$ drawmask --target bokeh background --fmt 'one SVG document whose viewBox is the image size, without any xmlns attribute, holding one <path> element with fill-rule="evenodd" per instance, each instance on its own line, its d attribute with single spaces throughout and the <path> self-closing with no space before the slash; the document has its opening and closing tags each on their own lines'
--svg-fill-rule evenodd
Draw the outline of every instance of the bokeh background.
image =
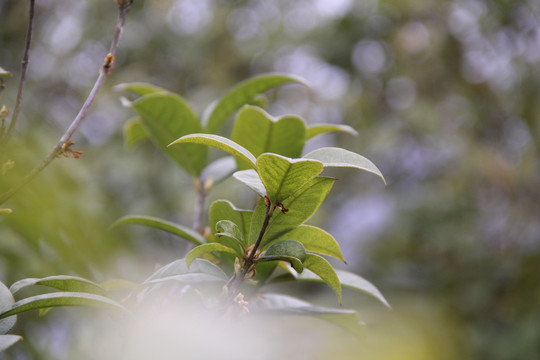
<svg viewBox="0 0 540 360">
<path fill-rule="evenodd" d="M 346 291 L 344 305 L 358 309 L 370 328 L 374 359 L 534 359 L 540 352 L 540 118 L 540 2 L 533 0 L 510 1 L 502 0 L 243 0 L 136 0 L 129 15 L 115 67 L 90 114 L 75 136 L 82 159 L 59 159 L 5 205 L 15 210 L 12 215 L 0 217 L 0 280 L 8 285 L 21 278 L 65 274 L 82 275 L 101 282 L 115 276 L 141 282 L 156 266 L 183 256 L 185 245 L 170 236 L 143 228 L 107 229 L 114 220 L 126 214 L 151 214 L 190 226 L 193 212 L 192 180 L 149 143 L 141 143 L 128 152 L 123 146 L 122 125 L 134 114 L 120 105 L 120 95 L 112 87 L 121 82 L 146 81 L 182 94 L 198 113 L 236 83 L 256 74 L 279 71 L 300 75 L 311 83 L 311 89 L 290 85 L 268 93 L 271 115 L 299 114 L 309 123 L 343 123 L 354 127 L 360 135 L 330 134 L 309 141 L 306 151 L 322 146 L 340 146 L 365 155 L 381 169 L 389 184 L 385 187 L 373 175 L 347 170 L 330 173 L 339 179 L 324 206 L 311 222 L 328 230 L 341 244 L 350 270 L 363 275 L 381 289 L 395 309 L 389 312 L 371 300 Z M 34 38 L 22 113 L 14 140 L 0 154 L 0 161 L 14 160 L 17 166 L 0 178 L 0 193 L 41 159 L 55 143 L 76 113 L 91 87 L 108 48 L 117 12 L 113 0 L 37 0 Z M 22 315 L 15 331 L 27 337 L 0 359 L 70 359 L 67 347 L 77 322 L 52 313 L 42 320 L 33 314 Z M 0 66 L 14 73 L 0 99 L 0 103 L 13 107 L 26 28 L 27 1 L 0 0 Z M 232 179 L 219 184 L 206 202 L 225 197 L 242 207 L 249 206 L 249 192 Z M 231 122 L 222 131 L 227 136 Z"/>
</svg>

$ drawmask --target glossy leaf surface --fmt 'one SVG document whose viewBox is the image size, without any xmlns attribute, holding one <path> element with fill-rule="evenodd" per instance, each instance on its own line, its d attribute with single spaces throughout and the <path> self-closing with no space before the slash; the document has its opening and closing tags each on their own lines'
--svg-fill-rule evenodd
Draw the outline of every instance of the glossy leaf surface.
<svg viewBox="0 0 540 360">
<path fill-rule="evenodd" d="M 170 157 L 190 174 L 197 176 L 206 165 L 207 157 L 207 148 L 191 144 L 185 144 L 173 147 L 167 147 L 171 142 L 187 134 L 198 133 L 202 131 L 200 123 L 193 111 L 183 99 L 171 93 L 153 93 L 142 97 L 133 103 L 132 106 L 137 112 L 146 130 L 155 144 L 159 147 Z"/>
<path fill-rule="evenodd" d="M 325 133 L 334 132 L 342 132 L 347 133 L 354 136 L 358 135 L 357 131 L 351 127 L 347 125 L 337 124 L 316 124 L 309 127 L 307 131 L 307 140 L 317 136 Z"/>
<path fill-rule="evenodd" d="M 266 189 L 259 176 L 255 170 L 251 169 L 247 170 L 238 171 L 233 174 L 233 177 L 243 183 L 257 193 L 259 196 L 264 197 L 266 194 Z"/>
<path fill-rule="evenodd" d="M 306 253 L 304 248 L 302 244 L 297 241 L 291 240 L 287 240 L 272 244 L 265 252 L 259 260 L 260 262 L 273 261 L 280 260 L 289 262 L 297 272 L 301 273 L 303 270 L 303 263 L 306 259 Z"/>
<path fill-rule="evenodd" d="M 266 152 L 278 154 L 292 158 L 296 158 L 300 157 L 306 138 L 306 126 L 304 122 L 301 118 L 294 116 L 286 116 L 279 118 L 274 118 L 262 109 L 252 106 L 244 106 L 237 115 L 231 137 L 231 139 L 247 149 L 256 157 Z M 245 169 L 245 167 L 239 167 L 239 169 Z"/>
<path fill-rule="evenodd" d="M 202 122 L 206 128 L 210 133 L 215 133 L 228 118 L 237 110 L 242 106 L 250 102 L 259 94 L 279 85 L 290 83 L 306 84 L 304 79 L 286 74 L 272 73 L 254 77 L 240 83 L 232 89 L 224 96 L 219 100 L 210 105 L 204 112 Z"/>
<path fill-rule="evenodd" d="M 224 200 L 218 200 L 213 203 L 210 208 L 210 214 L 209 212 L 211 230 L 215 232 L 217 223 L 222 220 L 228 220 L 236 224 L 241 231 L 245 240 L 249 233 L 251 219 L 253 212 L 252 210 L 245 210 L 236 208 L 231 202 Z"/>
<path fill-rule="evenodd" d="M 23 338 L 21 336 L 13 335 L 0 335 L 0 352 L 4 351 L 13 345 L 17 342 Z"/>
<path fill-rule="evenodd" d="M 30 278 L 17 281 L 10 287 L 10 291 L 14 294 L 27 287 L 37 285 L 47 286 L 58 290 L 70 292 L 78 292 L 91 293 L 99 295 L 105 295 L 106 291 L 102 286 L 92 281 L 80 277 L 63 275 L 53 276 L 38 279 L 40 278 Z"/>
<path fill-rule="evenodd" d="M 281 239 L 293 239 L 302 243 L 307 251 L 315 252 L 320 254 L 332 256 L 344 262 L 346 261 L 343 256 L 339 245 L 332 235 L 320 228 L 308 225 L 301 225 L 282 236 Z"/>
<path fill-rule="evenodd" d="M 310 253 L 306 253 L 306 259 L 303 264 L 305 268 L 307 268 L 318 276 L 327 284 L 332 288 L 338 297 L 338 300 L 341 305 L 342 301 L 342 294 L 340 281 L 334 269 L 327 260 L 318 255 Z"/>
<path fill-rule="evenodd" d="M 6 286 L 0 281 L 0 313 L 4 312 L 11 308 L 15 301 L 12 294 Z M 2 319 L 0 321 L 0 335 L 4 334 L 12 328 L 16 322 L 16 315 L 8 318 Z"/>
<path fill-rule="evenodd" d="M 309 159 L 317 160 L 323 163 L 324 167 L 349 167 L 367 171 L 375 174 L 381 178 L 386 183 L 384 177 L 378 168 L 368 159 L 358 154 L 341 148 L 329 147 L 325 147 L 313 151 L 305 155 L 304 158 Z"/>
<path fill-rule="evenodd" d="M 316 176 L 323 170 L 322 162 L 309 160 L 293 159 L 274 154 L 264 153 L 257 158 L 257 171 L 270 199 L 274 204 L 282 202 L 301 188 Z"/>
<path fill-rule="evenodd" d="M 248 164 L 250 168 L 255 168 L 256 158 L 246 149 L 229 139 L 218 135 L 194 133 L 182 137 L 170 143 L 169 147 L 173 148 L 179 144 L 197 144 L 211 146 L 227 152 Z"/>
<path fill-rule="evenodd" d="M 148 226 L 154 228 L 176 235 L 196 245 L 202 244 L 206 242 L 205 238 L 200 234 L 192 229 L 175 223 L 149 216 L 144 216 L 130 215 L 118 219 L 111 227 L 115 227 L 120 225 L 133 224 Z"/>
<path fill-rule="evenodd" d="M 228 253 L 233 255 L 242 256 L 242 254 L 238 254 L 236 250 L 230 247 L 220 243 L 207 243 L 209 244 L 204 244 L 196 247 L 189 252 L 186 256 L 185 261 L 187 266 L 189 267 L 192 261 L 196 258 L 208 253 L 217 252 L 221 252 Z"/>
<path fill-rule="evenodd" d="M 130 312 L 120 304 L 108 298 L 94 294 L 71 292 L 57 292 L 29 297 L 16 302 L 7 310 L 0 313 L 0 319 L 26 311 L 53 307 L 68 306 L 79 306 L 102 307 L 111 308 L 128 313 Z"/>
</svg>

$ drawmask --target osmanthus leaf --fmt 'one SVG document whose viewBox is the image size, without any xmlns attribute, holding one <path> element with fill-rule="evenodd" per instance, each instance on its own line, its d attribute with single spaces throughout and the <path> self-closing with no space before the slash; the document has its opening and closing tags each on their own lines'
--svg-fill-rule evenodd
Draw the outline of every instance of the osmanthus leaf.
<svg viewBox="0 0 540 360">
<path fill-rule="evenodd" d="M 354 136 L 358 135 L 357 131 L 351 127 L 347 125 L 337 124 L 315 124 L 307 128 L 307 138 L 308 140 L 319 135 L 330 132 L 342 132 L 347 133 Z"/>
<path fill-rule="evenodd" d="M 0 353 L 4 351 L 13 345 L 17 342 L 22 339 L 22 337 L 17 335 L 0 335 Z"/>
<path fill-rule="evenodd" d="M 12 294 L 6 286 L 0 281 L 0 313 L 4 312 L 11 308 L 15 301 Z M 7 318 L 0 320 L 0 335 L 4 334 L 12 328 L 16 322 L 16 316 L 12 316 Z"/>
<path fill-rule="evenodd" d="M 358 154 L 341 148 L 331 147 L 322 147 L 307 154 L 302 158 L 317 160 L 323 163 L 324 167 L 351 167 L 367 171 L 375 174 L 381 178 L 386 185 L 384 177 L 378 168 L 368 159 Z"/>
<path fill-rule="evenodd" d="M 29 297 L 18 301 L 11 305 L 9 309 L 5 310 L 0 313 L 0 319 L 8 317 L 12 315 L 27 311 L 52 307 L 69 306 L 78 306 L 99 307 L 112 308 L 127 313 L 131 313 L 126 308 L 117 302 L 102 296 L 94 294 L 74 292 L 58 292 L 54 293 L 51 293 Z"/>
<path fill-rule="evenodd" d="M 218 159 L 212 162 L 204 168 L 202 172 L 200 177 L 202 182 L 211 181 L 214 183 L 217 183 L 223 180 L 234 172 L 237 168 L 236 163 L 234 157 L 230 156 L 226 156 Z"/>
<path fill-rule="evenodd" d="M 233 177 L 246 185 L 263 198 L 266 194 L 266 189 L 259 176 L 255 170 L 251 169 L 247 170 L 238 171 L 233 174 Z"/>
<path fill-rule="evenodd" d="M 117 85 L 113 87 L 113 90 L 120 92 L 121 91 L 128 91 L 136 94 L 142 96 L 162 92 L 169 92 L 166 89 L 150 84 L 142 82 L 132 82 L 130 83 L 122 83 Z"/>
<path fill-rule="evenodd" d="M 112 291 L 121 289 L 132 290 L 136 288 L 137 284 L 128 280 L 122 279 L 112 279 L 104 282 L 100 284 L 106 291 Z"/>
<path fill-rule="evenodd" d="M 330 308 L 315 306 L 310 303 L 300 299 L 286 295 L 276 294 L 266 294 L 250 302 L 250 311 L 255 314 L 260 313 L 274 315 L 295 315 L 312 316 L 328 322 L 347 330 L 361 339 L 365 338 L 366 332 L 366 328 L 365 324 L 359 321 L 357 312 L 353 310 Z"/>
<path fill-rule="evenodd" d="M 197 232 L 187 227 L 171 222 L 157 218 L 148 216 L 129 215 L 121 218 L 111 225 L 111 228 L 122 225 L 131 224 L 143 225 L 158 229 L 178 236 L 196 245 L 202 244 L 206 242 L 205 238 Z"/>
<path fill-rule="evenodd" d="M 221 136 L 217 135 L 197 133 L 192 133 L 192 134 L 183 136 L 169 144 L 169 146 L 179 144 L 200 144 L 214 147 L 225 151 L 248 164 L 250 168 L 256 168 L 256 158 L 249 151 L 233 141 Z"/>
<path fill-rule="evenodd" d="M 272 241 L 279 238 L 288 232 L 307 221 L 321 205 L 332 186 L 334 179 L 326 177 L 315 177 L 292 195 L 283 201 L 283 212 L 277 207 L 271 218 L 261 244 L 263 248 Z M 257 205 L 254 211 L 251 222 L 248 243 L 253 244 L 256 240 L 263 224 L 266 212 L 266 205 L 264 199 L 261 199 Z"/>
<path fill-rule="evenodd" d="M 305 268 L 307 268 L 318 276 L 327 284 L 332 288 L 338 297 L 338 300 L 341 305 L 342 301 L 342 293 L 341 284 L 336 272 L 332 266 L 327 260 L 320 256 L 309 252 L 306 255 L 306 259 L 303 264 Z"/>
<path fill-rule="evenodd" d="M 190 251 L 186 256 L 185 261 L 187 266 L 189 267 L 192 261 L 196 258 L 208 253 L 217 252 L 222 252 L 227 253 L 241 257 L 243 254 L 232 248 L 223 244 L 219 243 L 210 243 L 206 244 L 200 245 Z"/>
<path fill-rule="evenodd" d="M 263 254 L 259 259 L 258 262 L 276 261 L 280 260 L 289 262 L 297 272 L 301 273 L 304 267 L 303 263 L 306 259 L 306 252 L 303 246 L 300 242 L 293 240 L 285 240 L 272 244 Z"/>
<path fill-rule="evenodd" d="M 209 215 L 209 221 L 211 230 L 215 233 L 217 223 L 222 220 L 229 220 L 238 226 L 243 235 L 244 239 L 246 239 L 249 233 L 249 229 L 253 212 L 252 210 L 245 210 L 236 208 L 231 202 L 224 200 L 218 200 L 211 204 Z"/>
<path fill-rule="evenodd" d="M 332 256 L 344 262 L 345 261 L 339 245 L 332 235 L 320 228 L 309 225 L 301 225 L 288 232 L 279 239 L 293 239 L 298 241 L 304 245 L 306 251 L 314 252 L 319 254 Z"/>
<path fill-rule="evenodd" d="M 217 266 L 209 261 L 201 259 L 194 259 L 188 268 L 185 259 L 178 259 L 162 267 L 149 277 L 144 283 L 160 279 L 178 275 L 191 274 L 207 274 L 217 278 L 220 278 L 226 281 L 228 279 L 226 274 Z"/>
<path fill-rule="evenodd" d="M 132 148 L 137 143 L 144 139 L 149 138 L 149 134 L 144 127 L 140 118 L 135 117 L 128 120 L 125 124 L 123 128 L 124 148 L 128 150 Z"/>
<path fill-rule="evenodd" d="M 211 104 L 204 112 L 202 119 L 202 123 L 210 133 L 215 133 L 228 118 L 237 110 L 242 106 L 250 102 L 259 94 L 279 85 L 290 83 L 297 83 L 307 85 L 306 81 L 298 77 L 286 74 L 275 73 L 271 73 L 254 77 L 240 83 L 230 90 L 227 94 L 217 101 Z"/>
<path fill-rule="evenodd" d="M 353 273 L 342 270 L 335 270 L 336 273 L 342 286 L 348 288 L 365 293 L 375 298 L 389 308 L 392 308 L 387 301 L 377 288 L 370 282 L 360 276 Z M 300 274 L 294 276 L 290 274 L 286 274 L 275 277 L 270 280 L 269 283 L 275 283 L 287 281 L 302 281 L 325 282 L 320 276 L 309 270 L 305 270 Z"/>
<path fill-rule="evenodd" d="M 300 189 L 307 183 L 323 171 L 323 164 L 318 161 L 288 158 L 277 154 L 266 153 L 259 156 L 256 163 L 257 167 L 257 171 L 266 189 L 268 196 L 273 204 L 283 201 Z"/>
<path fill-rule="evenodd" d="M 245 252 L 245 242 L 242 230 L 239 229 L 238 226 L 231 221 L 227 220 L 220 220 L 216 225 L 215 241 L 222 244 L 234 249 L 236 253 L 236 255 L 241 257 Z"/>
<path fill-rule="evenodd" d="M 300 157 L 306 138 L 306 124 L 301 118 L 294 116 L 284 116 L 279 118 L 275 118 L 262 109 L 252 106 L 244 106 L 239 112 L 235 119 L 234 127 L 231 135 L 231 139 L 248 150 L 256 157 L 264 153 L 274 153 L 293 158 Z M 245 169 L 245 167 L 241 167 L 239 163 L 239 169 Z"/>
<path fill-rule="evenodd" d="M 153 142 L 178 164 L 193 176 L 198 176 L 203 168 L 206 166 L 208 148 L 191 144 L 184 144 L 173 147 L 167 147 L 171 142 L 187 134 L 198 133 L 202 131 L 201 125 L 197 117 L 189 105 L 180 97 L 171 93 L 165 92 L 159 92 L 146 95 L 133 102 L 132 107 L 138 114 L 146 130 Z"/>
<path fill-rule="evenodd" d="M 14 294 L 27 287 L 37 285 L 47 286 L 59 290 L 69 292 L 74 292 L 91 293 L 104 296 L 106 294 L 106 290 L 100 285 L 92 281 L 80 277 L 64 275 L 57 276 L 53 276 L 42 278 L 31 278 L 20 280 L 11 285 L 10 291 Z"/>
</svg>

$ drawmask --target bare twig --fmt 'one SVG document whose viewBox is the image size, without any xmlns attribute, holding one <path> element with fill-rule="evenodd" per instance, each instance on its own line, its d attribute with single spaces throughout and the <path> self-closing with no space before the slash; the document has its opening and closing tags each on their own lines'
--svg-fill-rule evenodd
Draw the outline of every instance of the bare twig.
<svg viewBox="0 0 540 360">
<path fill-rule="evenodd" d="M 29 54 L 32 38 L 34 18 L 35 0 L 30 0 L 29 17 L 26 37 L 26 41 L 23 56 L 21 63 L 21 72 L 18 90 L 15 104 L 13 112 L 10 123 L 4 138 L 3 144 L 5 145 L 9 140 L 14 129 L 20 110 L 20 106 L 22 101 L 23 91 L 25 83 L 29 59 Z"/>
<path fill-rule="evenodd" d="M 105 80 L 106 76 L 109 75 L 113 66 L 120 38 L 122 34 L 126 17 L 133 0 L 117 0 L 118 6 L 118 14 L 116 27 L 109 53 L 105 58 L 104 63 L 101 67 L 98 77 L 93 87 L 79 112 L 63 135 L 47 156 L 43 159 L 41 163 L 33 169 L 17 184 L 0 196 L 0 205 L 6 201 L 34 178 L 54 160 L 62 151 L 66 146 L 84 118 L 86 117 Z"/>
</svg>

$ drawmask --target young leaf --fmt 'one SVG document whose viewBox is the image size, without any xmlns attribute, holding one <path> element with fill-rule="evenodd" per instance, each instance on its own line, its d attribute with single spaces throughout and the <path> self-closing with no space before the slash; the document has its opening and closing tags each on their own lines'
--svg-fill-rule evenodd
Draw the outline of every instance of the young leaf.
<svg viewBox="0 0 540 360">
<path fill-rule="evenodd" d="M 133 82 L 131 83 L 122 83 L 117 85 L 113 87 L 113 90 L 120 92 L 121 91 L 129 91 L 136 94 L 142 96 L 162 92 L 169 92 L 166 89 L 150 84 L 142 82 Z"/>
<path fill-rule="evenodd" d="M 296 158 L 300 157 L 305 142 L 306 134 L 306 126 L 304 122 L 301 118 L 293 116 L 285 116 L 278 119 L 273 117 L 261 109 L 253 106 L 244 106 L 240 111 L 236 117 L 231 137 L 231 139 L 248 150 L 256 157 L 266 152 L 279 154 L 287 157 Z M 239 169 L 245 169 L 245 167 L 241 168 L 239 163 Z"/>
<path fill-rule="evenodd" d="M 247 170 L 238 171 L 233 174 L 233 177 L 240 181 L 246 185 L 263 198 L 267 193 L 265 187 L 256 171 L 251 169 Z"/>
<path fill-rule="evenodd" d="M 323 166 L 321 162 L 317 161 L 296 159 L 291 159 L 280 155 L 267 153 L 259 156 L 257 160 L 257 171 L 266 189 L 268 197 L 275 204 L 283 201 L 297 191 L 316 176 L 323 170 Z"/>
<path fill-rule="evenodd" d="M 303 271 L 303 267 L 302 263 L 306 260 L 306 253 L 304 248 L 302 244 L 297 241 L 293 240 L 285 240 L 272 244 L 264 253 L 259 259 L 259 262 L 273 261 L 280 260 L 289 262 L 297 272 L 301 273 Z"/>
<path fill-rule="evenodd" d="M 306 259 L 303 264 L 305 268 L 307 268 L 318 276 L 333 289 L 337 296 L 340 304 L 342 303 L 342 294 L 341 285 L 338 277 L 334 269 L 329 262 L 320 256 L 310 253 L 306 253 Z"/>
<path fill-rule="evenodd" d="M 242 82 L 236 86 L 223 97 L 209 106 L 204 112 L 202 122 L 203 124 L 210 133 L 215 133 L 227 119 L 238 109 L 245 104 L 248 103 L 257 95 L 279 85 L 287 83 L 293 83 L 306 84 L 306 81 L 298 77 L 284 74 L 273 73 L 257 76 Z"/>
<path fill-rule="evenodd" d="M 230 247 L 234 249 L 239 256 L 243 256 L 245 252 L 245 245 L 246 245 L 242 231 L 238 227 L 238 226 L 231 221 L 227 220 L 220 220 L 216 225 L 216 242 L 223 244 Z"/>
<path fill-rule="evenodd" d="M 149 138 L 149 134 L 144 127 L 141 120 L 138 118 L 132 118 L 127 121 L 123 128 L 124 144 L 124 148 L 127 150 L 131 149 L 135 144 L 144 139 Z"/>
<path fill-rule="evenodd" d="M 321 205 L 330 189 L 335 179 L 324 177 L 316 177 L 309 182 L 296 192 L 283 201 L 283 205 L 288 211 L 284 212 L 277 209 L 274 211 L 261 244 L 262 247 L 302 224 L 310 218 Z M 262 226 L 266 211 L 266 205 L 264 199 L 261 199 L 257 205 L 252 218 L 248 240 L 249 244 L 254 243 Z"/>
<path fill-rule="evenodd" d="M 186 274 L 208 274 L 222 279 L 227 280 L 226 274 L 217 266 L 207 260 L 199 259 L 194 259 L 189 268 L 186 264 L 185 259 L 179 259 L 164 266 L 151 275 L 145 282 L 147 282 L 167 277 Z"/>
<path fill-rule="evenodd" d="M 12 315 L 31 310 L 63 306 L 80 306 L 103 307 L 113 308 L 128 313 L 130 312 L 123 306 L 115 301 L 105 297 L 93 294 L 72 292 L 58 292 L 34 296 L 20 300 L 14 303 L 9 309 L 5 310 L 0 313 L 0 319 L 8 317 Z"/>
<path fill-rule="evenodd" d="M 314 252 L 320 254 L 332 256 L 344 262 L 345 262 L 339 245 L 332 235 L 320 228 L 308 225 L 300 225 L 282 236 L 281 239 L 293 239 L 302 243 L 307 251 Z"/>
<path fill-rule="evenodd" d="M 22 337 L 17 335 L 0 335 L 0 353 L 4 351 L 13 345 L 17 342 L 22 339 Z"/>
<path fill-rule="evenodd" d="M 358 135 L 357 131 L 351 127 L 347 125 L 335 124 L 316 124 L 309 127 L 307 131 L 307 138 L 308 140 L 319 135 L 330 132 L 344 132 L 354 136 Z"/>
<path fill-rule="evenodd" d="M 329 147 L 325 147 L 313 151 L 303 156 L 303 158 L 317 160 L 323 163 L 324 167 L 351 167 L 367 171 L 375 174 L 381 178 L 386 185 L 386 182 L 381 172 L 371 161 L 360 155 L 350 151 L 341 148 Z"/>
<path fill-rule="evenodd" d="M 8 289 L 1 281 L 0 283 L 0 313 L 9 310 L 14 303 L 15 302 L 11 292 Z M 0 320 L 0 335 L 5 333 L 11 329 L 14 325 L 16 321 L 16 315 L 8 318 Z"/>
<path fill-rule="evenodd" d="M 177 144 L 185 144 L 189 143 L 194 144 L 198 144 L 210 146 L 223 150 L 240 159 L 247 163 L 251 168 L 255 168 L 256 159 L 249 151 L 231 140 L 221 136 L 209 134 L 194 133 L 192 134 L 183 136 L 169 144 L 169 146 Z"/>
<path fill-rule="evenodd" d="M 209 219 L 210 227 L 213 232 L 216 228 L 217 223 L 221 220 L 229 220 L 236 224 L 241 231 L 245 240 L 249 233 L 249 229 L 253 212 L 252 210 L 247 210 L 237 209 L 231 202 L 224 200 L 218 200 L 213 203 L 210 208 L 209 215 Z"/>
<path fill-rule="evenodd" d="M 58 290 L 70 292 L 76 292 L 91 293 L 104 296 L 106 292 L 102 286 L 94 282 L 80 277 L 63 275 L 52 276 L 39 279 L 37 278 L 30 278 L 17 281 L 10 287 L 10 291 L 14 294 L 27 287 L 37 285 L 47 286 Z"/>
<path fill-rule="evenodd" d="M 208 180 L 210 180 L 214 183 L 217 183 L 223 180 L 230 175 L 236 170 L 236 163 L 234 158 L 230 156 L 226 156 L 218 159 L 214 161 L 204 168 L 200 176 L 203 183 Z"/>
<path fill-rule="evenodd" d="M 177 163 L 192 175 L 197 176 L 206 165 L 207 157 L 207 148 L 190 144 L 186 144 L 170 148 L 168 145 L 173 141 L 184 135 L 201 132 L 202 128 L 198 119 L 187 103 L 181 98 L 171 93 L 160 92 L 146 95 L 133 102 L 133 107 L 137 112 L 141 119 L 143 125 L 154 143 L 158 146 L 170 157 Z"/>
<path fill-rule="evenodd" d="M 227 253 L 238 256 L 243 256 L 243 254 L 239 254 L 232 248 L 228 246 L 224 245 L 220 243 L 209 243 L 207 244 L 199 245 L 190 251 L 186 256 L 185 261 L 187 266 L 189 267 L 192 261 L 198 257 L 205 254 L 215 252 L 222 252 Z"/>
<path fill-rule="evenodd" d="M 205 238 L 197 232 L 187 227 L 167 221 L 149 216 L 143 216 L 131 215 L 129 216 L 125 216 L 119 219 L 113 224 L 112 223 L 111 228 L 121 225 L 130 224 L 135 224 L 147 226 L 162 230 L 178 236 L 196 245 L 202 244 L 206 242 Z"/>
</svg>

